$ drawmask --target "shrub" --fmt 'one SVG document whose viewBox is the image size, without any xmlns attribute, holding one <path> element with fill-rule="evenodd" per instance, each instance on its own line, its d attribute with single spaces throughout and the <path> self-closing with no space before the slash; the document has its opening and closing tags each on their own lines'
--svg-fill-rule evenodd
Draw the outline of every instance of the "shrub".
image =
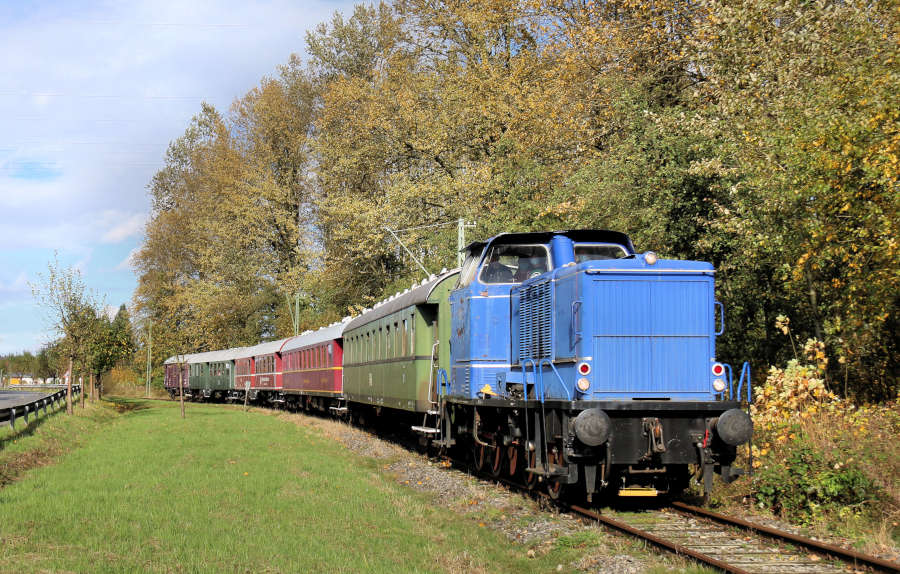
<svg viewBox="0 0 900 574">
<path fill-rule="evenodd" d="M 827 364 L 823 345 L 814 339 L 802 346 L 805 363 L 798 359 L 791 360 L 784 369 L 772 367 L 762 388 L 757 393 L 752 409 L 755 427 L 753 498 L 758 505 L 785 517 L 808 523 L 828 515 L 846 517 L 878 512 L 879 505 L 873 504 L 878 499 L 893 503 L 890 485 L 893 473 L 890 464 L 878 464 L 889 444 L 891 422 L 897 418 L 891 405 L 876 407 L 859 407 L 829 391 L 824 375 Z"/>
</svg>

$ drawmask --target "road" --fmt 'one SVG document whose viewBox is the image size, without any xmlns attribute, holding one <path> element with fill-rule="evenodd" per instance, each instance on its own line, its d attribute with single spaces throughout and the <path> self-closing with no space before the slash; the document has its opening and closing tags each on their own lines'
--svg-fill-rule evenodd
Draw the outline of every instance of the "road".
<svg viewBox="0 0 900 574">
<path fill-rule="evenodd" d="M 0 390 L 0 409 L 4 409 L 23 404 L 28 403 L 48 395 L 57 390 L 55 389 L 51 391 L 28 391 L 6 390 Z"/>
</svg>

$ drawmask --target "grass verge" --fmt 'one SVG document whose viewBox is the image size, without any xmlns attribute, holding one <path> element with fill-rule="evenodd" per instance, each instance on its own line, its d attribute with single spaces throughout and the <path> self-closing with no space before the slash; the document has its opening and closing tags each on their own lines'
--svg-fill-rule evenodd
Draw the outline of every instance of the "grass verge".
<svg viewBox="0 0 900 574">
<path fill-rule="evenodd" d="M 19 418 L 15 429 L 8 426 L 0 427 L 0 487 L 7 485 L 32 468 L 46 465 L 68 451 L 78 447 L 82 442 L 99 430 L 116 416 L 117 410 L 110 406 L 99 406 L 88 402 L 86 410 L 75 405 L 75 416 L 66 416 L 64 402 L 44 413 L 42 409 L 37 417 L 31 416 L 28 425 L 24 424 L 24 418 Z"/>
<path fill-rule="evenodd" d="M 112 405 L 130 412 L 120 417 L 114 407 L 93 407 L 76 417 L 57 416 L 3 451 L 6 462 L 38 450 L 48 460 L 78 445 L 54 464 L 32 469 L 0 491 L 4 520 L 0 524 L 5 568 L 11 571 L 147 572 L 550 572 L 578 557 L 578 545 L 561 545 L 538 559 L 529 559 L 499 535 L 432 503 L 427 496 L 393 483 L 382 474 L 374 461 L 356 456 L 319 434 L 271 416 L 219 406 L 190 405 L 184 421 L 173 403 L 127 400 Z"/>
</svg>

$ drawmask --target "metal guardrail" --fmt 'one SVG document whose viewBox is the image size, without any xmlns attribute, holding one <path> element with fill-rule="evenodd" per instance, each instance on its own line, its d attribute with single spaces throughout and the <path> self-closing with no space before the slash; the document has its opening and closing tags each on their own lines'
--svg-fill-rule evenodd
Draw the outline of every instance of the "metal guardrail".
<svg viewBox="0 0 900 574">
<path fill-rule="evenodd" d="M 0 409 L 0 426 L 8 425 L 13 429 L 17 418 L 23 418 L 27 425 L 29 415 L 37 417 L 39 411 L 42 407 L 46 416 L 48 406 L 52 408 L 65 401 L 66 389 L 64 388 L 52 394 L 21 405 Z M 77 396 L 80 391 L 80 385 L 72 385 L 72 394 L 73 398 Z"/>
<path fill-rule="evenodd" d="M 1 386 L 0 385 L 0 390 L 17 390 L 21 389 L 26 390 L 34 390 L 57 389 L 65 389 L 67 385 L 63 384 L 6 384 Z M 80 385 L 74 385 L 75 387 Z"/>
</svg>

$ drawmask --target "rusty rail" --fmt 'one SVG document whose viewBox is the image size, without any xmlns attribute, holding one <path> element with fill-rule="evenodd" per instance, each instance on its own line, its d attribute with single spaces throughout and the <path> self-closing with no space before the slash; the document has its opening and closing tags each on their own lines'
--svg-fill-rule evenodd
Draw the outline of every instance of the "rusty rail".
<svg viewBox="0 0 900 574">
<path fill-rule="evenodd" d="M 724 524 L 755 532 L 773 538 L 800 545 L 817 552 L 829 555 L 849 563 L 868 567 L 887 572 L 900 572 L 900 564 L 822 542 L 767 526 L 758 524 L 741 519 L 727 516 L 681 502 L 676 501 L 671 503 L 671 506 L 679 511 L 699 516 Z"/>
<path fill-rule="evenodd" d="M 632 526 L 623 522 L 601 514 L 595 511 L 575 505 L 566 505 L 565 508 L 592 519 L 612 528 L 633 536 L 640 538 L 654 545 L 677 554 L 686 556 L 722 571 L 734 574 L 750 574 L 748 571 L 692 549 L 657 536 L 651 533 Z"/>
</svg>

